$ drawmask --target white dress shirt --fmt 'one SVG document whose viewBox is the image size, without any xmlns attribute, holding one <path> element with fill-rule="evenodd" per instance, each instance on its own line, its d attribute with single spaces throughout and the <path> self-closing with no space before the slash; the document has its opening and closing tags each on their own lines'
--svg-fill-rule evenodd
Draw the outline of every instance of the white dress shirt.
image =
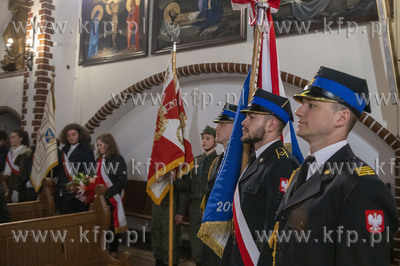
<svg viewBox="0 0 400 266">
<path fill-rule="evenodd" d="M 327 160 L 331 157 L 338 151 L 347 144 L 347 140 L 343 140 L 323 148 L 317 151 L 313 154 L 309 154 L 309 156 L 313 156 L 315 157 L 315 161 L 309 165 L 308 172 L 306 180 L 307 180 L 321 167 L 325 164 Z"/>
<path fill-rule="evenodd" d="M 68 159 L 69 158 L 73 151 L 79 144 L 78 142 L 77 144 L 71 145 L 69 150 L 67 154 Z"/>
</svg>

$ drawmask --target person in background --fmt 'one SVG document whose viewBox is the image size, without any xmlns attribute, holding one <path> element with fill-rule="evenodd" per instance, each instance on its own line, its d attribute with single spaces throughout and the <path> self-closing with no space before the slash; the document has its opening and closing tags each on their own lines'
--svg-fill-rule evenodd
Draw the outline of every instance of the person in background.
<svg viewBox="0 0 400 266">
<path fill-rule="evenodd" d="M 111 218 L 111 223 L 110 230 L 115 234 L 113 240 L 109 245 L 109 251 L 111 256 L 116 257 L 119 244 L 122 238 L 122 233 L 127 230 L 127 223 L 123 207 L 124 191 L 127 181 L 127 166 L 124 159 L 120 154 L 118 146 L 113 136 L 108 133 L 103 133 L 97 138 L 96 142 L 98 158 L 97 161 L 97 174 L 95 177 L 95 181 L 86 188 L 83 189 L 78 192 L 78 199 L 88 204 L 93 203 L 95 186 L 100 184 L 105 185 L 107 189 L 104 195 L 110 208 Z"/>
<path fill-rule="evenodd" d="M 224 152 L 226 150 L 232 130 L 235 117 L 237 109 L 237 105 L 226 103 L 222 109 L 220 115 L 212 122 L 217 123 L 216 129 L 216 142 L 223 145 L 224 151 L 215 158 L 211 166 L 208 174 L 208 178 L 206 190 L 204 198 L 203 208 L 205 209 L 207 202 L 215 183 L 219 168 L 222 162 L 224 156 Z M 215 254 L 215 252 L 205 244 L 203 244 L 202 265 L 219 265 L 221 260 L 219 256 Z"/>
<path fill-rule="evenodd" d="M 79 173 L 83 173 L 85 175 L 94 175 L 96 170 L 95 161 L 93 151 L 91 144 L 91 138 L 89 132 L 84 128 L 76 123 L 72 123 L 64 127 L 60 134 L 60 142 L 65 145 L 62 149 L 61 152 L 62 161 L 59 162 L 60 166 L 59 174 L 56 187 L 55 200 L 59 202 L 58 206 L 61 214 L 75 213 L 76 212 L 87 211 L 89 206 L 76 198 L 76 194 L 66 190 L 67 184 L 71 181 L 73 176 Z"/>
<path fill-rule="evenodd" d="M 7 155 L 9 150 L 7 146 L 7 139 L 8 137 L 5 131 L 0 130 L 0 173 L 2 173 L 3 172 L 5 168 Z"/>
<path fill-rule="evenodd" d="M 163 266 L 168 265 L 169 255 L 168 256 L 169 246 L 169 191 L 158 206 L 154 201 L 152 204 L 151 238 L 151 244 L 153 253 L 156 260 L 156 266 Z M 187 182 L 185 182 L 181 179 L 176 179 L 176 172 L 174 170 L 169 172 L 160 178 L 175 179 L 174 188 L 174 200 L 173 204 L 175 221 L 173 231 L 173 265 L 178 265 L 179 259 L 179 251 L 181 232 L 181 225 L 186 209 L 186 203 L 188 200 L 188 187 Z"/>
<path fill-rule="evenodd" d="M 9 212 L 8 213 L 7 203 L 3 189 L 0 188 L 0 223 L 4 223 L 11 222 L 11 218 Z"/>
<path fill-rule="evenodd" d="M 37 196 L 30 181 L 30 172 L 32 157 L 32 152 L 29 146 L 29 141 L 28 132 L 20 130 L 16 130 L 10 133 L 10 142 L 11 148 L 7 155 L 7 163 L 4 171 L 4 175 L 8 176 L 8 185 L 11 195 L 11 202 L 20 202 L 25 201 L 36 200 Z"/>
<path fill-rule="evenodd" d="M 201 134 L 203 154 L 199 155 L 194 158 L 194 168 L 186 175 L 181 179 L 188 184 L 189 202 L 189 237 L 192 255 L 196 261 L 196 265 L 202 265 L 202 255 L 203 243 L 197 236 L 202 221 L 203 211 L 201 207 L 201 203 L 204 196 L 207 184 L 208 173 L 212 163 L 217 156 L 215 149 L 217 144 L 215 139 L 216 137 L 216 133 L 215 129 L 207 125 L 204 129 Z"/>
</svg>

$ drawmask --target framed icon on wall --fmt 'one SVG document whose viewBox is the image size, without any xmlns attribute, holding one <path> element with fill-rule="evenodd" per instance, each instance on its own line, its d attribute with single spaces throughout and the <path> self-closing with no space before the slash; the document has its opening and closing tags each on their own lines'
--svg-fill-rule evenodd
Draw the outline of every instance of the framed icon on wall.
<svg viewBox="0 0 400 266">
<path fill-rule="evenodd" d="M 152 43 L 152 54 L 164 53 L 171 50 L 172 43 L 168 34 L 168 27 L 171 25 L 175 26 L 179 25 L 180 36 L 177 46 L 177 50 L 221 45 L 246 40 L 246 28 L 245 11 L 232 10 L 231 0 L 155 0 L 153 8 Z"/>
<path fill-rule="evenodd" d="M 147 31 L 148 19 L 148 0 L 86 0 L 82 1 L 81 30 L 79 64 L 85 66 L 130 59 L 147 55 L 148 45 L 148 36 Z"/>
</svg>

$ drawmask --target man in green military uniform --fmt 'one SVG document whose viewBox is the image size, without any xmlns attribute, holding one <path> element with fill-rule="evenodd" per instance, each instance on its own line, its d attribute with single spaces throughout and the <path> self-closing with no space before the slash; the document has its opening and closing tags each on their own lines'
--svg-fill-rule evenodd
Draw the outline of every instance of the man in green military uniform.
<svg viewBox="0 0 400 266">
<path fill-rule="evenodd" d="M 154 255 L 156 259 L 156 266 L 163 266 L 168 265 L 169 235 L 169 192 L 158 206 L 153 201 L 152 208 L 151 237 L 151 244 Z M 175 220 L 173 232 L 174 232 L 173 249 L 173 264 L 177 266 L 179 259 L 179 246 L 181 233 L 181 229 L 180 225 L 186 210 L 187 195 L 187 184 L 178 180 L 174 181 L 174 208 Z M 165 178 L 176 178 L 169 173 L 168 173 Z"/>
<path fill-rule="evenodd" d="M 195 167 L 188 175 L 184 177 L 187 181 L 189 186 L 189 199 L 190 197 L 189 214 L 190 221 L 189 228 L 189 235 L 192 255 L 196 261 L 196 265 L 201 265 L 202 261 L 202 253 L 203 243 L 197 236 L 201 224 L 203 212 L 201 208 L 201 203 L 206 190 L 209 169 L 212 163 L 217 156 L 215 149 L 216 145 L 216 130 L 207 125 L 204 129 L 201 134 L 203 154 L 194 158 Z"/>
</svg>

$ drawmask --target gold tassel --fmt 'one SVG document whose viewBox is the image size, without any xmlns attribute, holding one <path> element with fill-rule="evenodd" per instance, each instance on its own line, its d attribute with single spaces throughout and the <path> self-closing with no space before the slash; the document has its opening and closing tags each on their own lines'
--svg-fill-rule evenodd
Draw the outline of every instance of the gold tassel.
<svg viewBox="0 0 400 266">
<path fill-rule="evenodd" d="M 276 256 L 277 237 L 277 232 L 279 228 L 279 222 L 276 222 L 275 227 L 274 225 L 274 230 L 269 240 L 268 241 L 269 247 L 274 250 L 273 251 L 272 255 L 273 257 L 273 266 L 275 266 Z"/>
<path fill-rule="evenodd" d="M 197 237 L 199 238 L 208 246 L 215 252 L 215 254 L 222 258 L 224 247 L 214 236 L 226 236 L 227 240 L 232 233 L 233 227 L 233 223 L 231 219 L 230 221 L 208 222 L 203 223 L 200 228 L 198 232 Z"/>
<path fill-rule="evenodd" d="M 295 174 L 300 168 L 299 166 L 298 168 L 293 171 L 290 178 L 288 183 L 287 188 L 288 189 L 290 184 L 291 184 L 293 178 Z"/>
</svg>

